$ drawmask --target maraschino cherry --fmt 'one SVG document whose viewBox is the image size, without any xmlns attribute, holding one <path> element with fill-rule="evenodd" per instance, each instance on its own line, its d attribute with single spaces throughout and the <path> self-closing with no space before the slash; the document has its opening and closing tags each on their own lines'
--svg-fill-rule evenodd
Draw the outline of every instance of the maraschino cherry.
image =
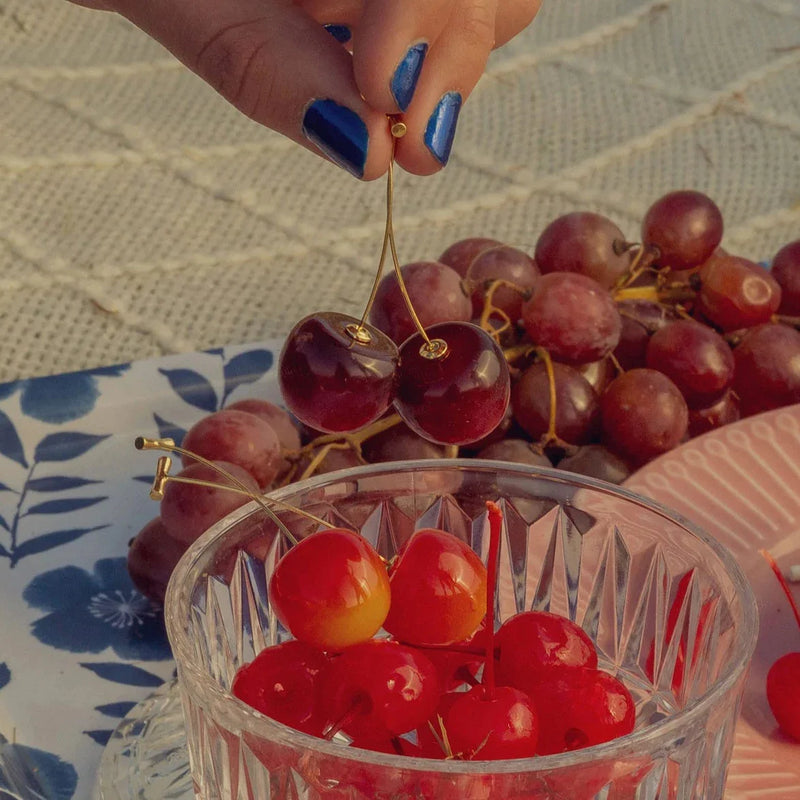
<svg viewBox="0 0 800 800">
<path fill-rule="evenodd" d="M 381 558 L 368 542 L 358 534 L 346 529 L 330 529 L 316 532 L 299 541 L 278 561 L 269 584 L 269 600 L 278 618 L 294 637 L 323 650 L 338 651 L 357 643 L 368 641 L 382 626 L 390 607 L 389 578 Z"/>
</svg>

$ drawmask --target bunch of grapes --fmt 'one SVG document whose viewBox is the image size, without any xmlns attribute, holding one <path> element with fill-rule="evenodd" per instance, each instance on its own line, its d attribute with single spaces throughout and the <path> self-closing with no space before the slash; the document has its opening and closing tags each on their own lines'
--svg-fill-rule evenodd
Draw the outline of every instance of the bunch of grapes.
<svg viewBox="0 0 800 800">
<path fill-rule="evenodd" d="M 468 238 L 449 246 L 436 261 L 410 263 L 385 276 L 376 287 L 368 322 L 337 313 L 316 313 L 299 322 L 288 336 L 280 358 L 279 377 L 286 411 L 262 399 L 244 400 L 199 422 L 189 433 L 183 446 L 232 471 L 251 490 L 264 490 L 315 474 L 367 463 L 462 455 L 559 468 L 620 484 L 635 469 L 688 439 L 748 415 L 800 401 L 800 240 L 788 244 L 775 255 L 771 270 L 721 249 L 723 217 L 710 197 L 695 191 L 675 191 L 654 202 L 643 219 L 640 243 L 628 242 L 615 222 L 593 212 L 573 212 L 555 219 L 540 234 L 533 255 L 490 238 Z M 135 538 L 128 557 L 133 578 L 148 595 L 159 600 L 176 560 L 202 530 L 248 499 L 246 494 L 176 482 L 168 484 L 160 516 Z M 213 470 L 185 459 L 182 479 L 215 481 Z"/>
</svg>

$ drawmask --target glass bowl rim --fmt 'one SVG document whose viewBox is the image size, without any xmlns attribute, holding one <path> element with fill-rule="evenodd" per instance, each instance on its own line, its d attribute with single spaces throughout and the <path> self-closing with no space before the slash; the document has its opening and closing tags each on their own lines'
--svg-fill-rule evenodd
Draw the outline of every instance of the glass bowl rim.
<svg viewBox="0 0 800 800">
<path fill-rule="evenodd" d="M 494 761 L 440 760 L 381 753 L 344 745 L 305 734 L 261 714 L 218 685 L 213 678 L 195 666 L 189 639 L 183 621 L 190 618 L 190 594 L 186 587 L 195 585 L 200 576 L 198 562 L 210 547 L 232 527 L 254 513 L 263 513 L 257 501 L 251 501 L 231 512 L 204 532 L 182 556 L 169 581 L 164 607 L 167 633 L 176 661 L 182 656 L 178 676 L 178 686 L 185 680 L 192 685 L 193 693 L 201 692 L 226 706 L 226 715 L 235 717 L 240 730 L 291 748 L 315 751 L 320 755 L 377 767 L 457 775 L 497 774 L 552 771 L 615 758 L 619 760 L 648 752 L 656 741 L 680 737 L 680 733 L 698 717 L 702 716 L 741 679 L 748 668 L 756 645 L 759 621 L 757 601 L 750 585 L 736 559 L 719 541 L 679 513 L 641 494 L 601 480 L 552 468 L 537 467 L 502 461 L 468 458 L 447 458 L 368 464 L 317 475 L 265 493 L 266 497 L 281 499 L 294 493 L 368 476 L 414 471 L 471 470 L 482 472 L 502 472 L 541 479 L 561 485 L 593 490 L 634 504 L 680 527 L 712 551 L 720 562 L 732 584 L 742 612 L 740 630 L 727 670 L 706 692 L 681 711 L 644 728 L 605 743 L 560 754 Z"/>
</svg>

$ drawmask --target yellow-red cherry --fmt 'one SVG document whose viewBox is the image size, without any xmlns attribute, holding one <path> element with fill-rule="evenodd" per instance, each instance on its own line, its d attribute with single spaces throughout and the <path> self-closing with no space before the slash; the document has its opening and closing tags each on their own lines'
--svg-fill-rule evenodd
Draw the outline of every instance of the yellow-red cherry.
<svg viewBox="0 0 800 800">
<path fill-rule="evenodd" d="M 371 545 L 357 533 L 346 529 L 330 529 L 316 532 L 301 540 L 285 554 L 276 566 L 269 584 L 270 603 L 281 623 L 298 639 L 326 651 L 339 651 L 354 644 L 367 641 L 381 628 L 391 605 L 389 579 L 383 561 Z"/>
<path fill-rule="evenodd" d="M 392 604 L 383 627 L 399 641 L 416 645 L 447 645 L 466 640 L 475 633 L 486 613 L 487 579 L 486 567 L 475 552 L 465 542 L 449 532 L 430 528 L 416 531 L 402 548 L 390 571 Z"/>
</svg>

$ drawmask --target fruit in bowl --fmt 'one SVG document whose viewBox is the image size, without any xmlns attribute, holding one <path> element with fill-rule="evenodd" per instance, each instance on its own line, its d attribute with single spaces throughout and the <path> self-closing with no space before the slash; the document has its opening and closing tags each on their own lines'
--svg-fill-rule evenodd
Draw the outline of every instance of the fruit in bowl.
<svg viewBox="0 0 800 800">
<path fill-rule="evenodd" d="M 240 508 L 206 532 L 182 559 L 169 586 L 165 617 L 177 662 L 193 774 L 200 797 L 256 797 L 289 789 L 309 798 L 469 797 L 578 798 L 641 796 L 644 786 L 667 780 L 678 794 L 690 787 L 706 787 L 694 797 L 721 798 L 740 692 L 757 629 L 754 597 L 732 559 L 706 536 L 647 501 L 610 486 L 564 473 L 464 459 L 369 466 L 308 479 L 273 492 L 269 515 L 255 502 Z M 351 645 L 313 642 L 285 616 L 285 604 L 302 609 L 307 595 L 318 593 L 325 562 L 312 553 L 306 563 L 307 582 L 296 581 L 290 593 L 274 593 L 286 561 L 332 529 L 346 529 L 369 545 L 367 563 L 379 552 L 398 569 L 397 593 L 389 566 L 390 603 L 398 602 L 405 627 L 373 635 L 367 625 Z M 239 688 L 257 672 L 260 658 L 267 676 L 291 666 L 287 690 L 305 698 L 301 719 L 262 713 L 240 699 Z M 450 579 L 464 567 L 477 581 L 465 581 L 464 597 L 484 598 L 490 615 L 464 613 L 470 602 L 458 603 L 433 633 L 426 617 L 438 610 L 440 569 Z M 603 697 L 622 727 L 595 740 Z M 404 563 L 418 577 L 419 594 L 403 578 Z M 514 742 L 495 742 L 494 731 L 516 730 Z M 452 555 L 456 570 L 426 552 Z M 548 637 L 561 646 L 536 649 Z"/>
</svg>

